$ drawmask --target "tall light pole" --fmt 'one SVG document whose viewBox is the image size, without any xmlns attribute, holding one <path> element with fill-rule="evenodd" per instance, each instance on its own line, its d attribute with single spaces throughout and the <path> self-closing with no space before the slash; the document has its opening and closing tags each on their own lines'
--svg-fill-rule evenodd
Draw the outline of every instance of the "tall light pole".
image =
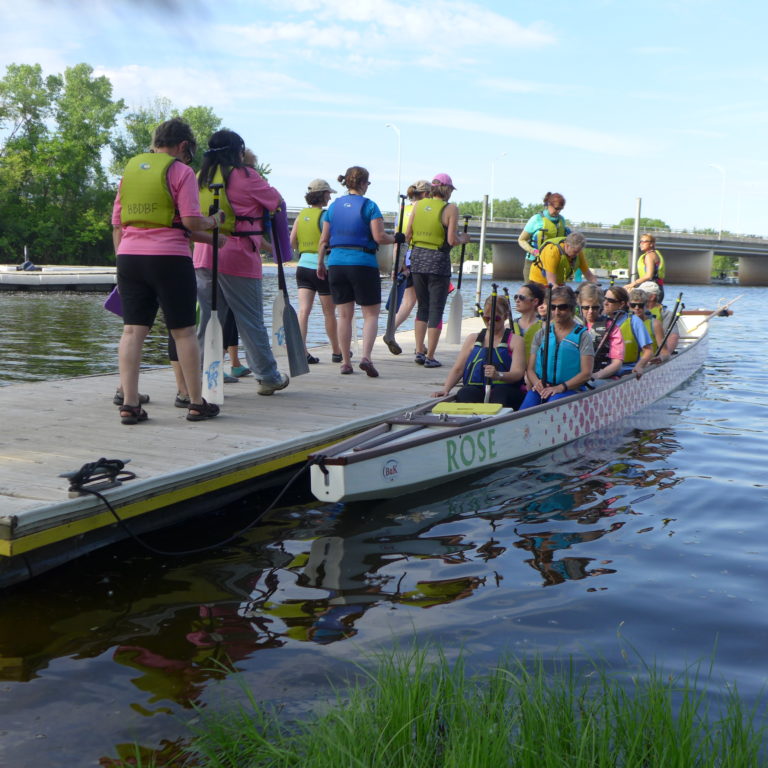
<svg viewBox="0 0 768 768">
<path fill-rule="evenodd" d="M 494 197 L 495 175 L 495 158 L 490 164 L 491 175 L 490 184 L 490 221 L 494 221 Z M 509 153 L 505 151 L 499 155 L 499 159 L 507 155 Z"/>
<path fill-rule="evenodd" d="M 400 129 L 395 125 L 391 123 L 388 123 L 384 126 L 390 128 L 396 133 L 397 139 L 397 185 L 396 204 L 395 211 L 399 210 L 401 183 L 401 138 Z"/>
<path fill-rule="evenodd" d="M 724 218 L 725 194 L 726 188 L 726 170 L 722 166 L 712 163 L 708 165 L 721 173 L 722 177 L 721 197 L 720 206 L 719 232 L 718 239 L 722 239 L 722 237 Z"/>
</svg>

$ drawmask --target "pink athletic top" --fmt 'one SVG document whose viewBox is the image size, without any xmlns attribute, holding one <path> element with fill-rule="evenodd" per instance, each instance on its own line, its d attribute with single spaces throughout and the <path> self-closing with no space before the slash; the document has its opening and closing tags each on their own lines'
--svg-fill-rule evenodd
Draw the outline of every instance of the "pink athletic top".
<svg viewBox="0 0 768 768">
<path fill-rule="evenodd" d="M 253 169 L 233 168 L 227 182 L 226 192 L 228 201 L 237 215 L 251 217 L 257 220 L 252 223 L 246 220 L 237 222 L 236 231 L 263 230 L 262 217 L 265 211 L 275 211 L 283 200 L 281 194 Z M 262 240 L 260 235 L 240 237 L 229 236 L 225 245 L 219 251 L 218 270 L 222 273 L 258 279 L 262 278 L 262 264 L 259 250 Z M 194 267 L 208 269 L 212 268 L 212 245 L 195 242 L 194 253 Z"/>
<path fill-rule="evenodd" d="M 185 230 L 176 227 L 142 228 L 128 226 L 122 228 L 122 237 L 118 249 L 118 254 L 175 255 L 190 256 L 190 241 Z M 201 217 L 197 180 L 194 172 L 190 167 L 179 161 L 171 164 L 168 169 L 167 179 L 170 192 L 180 216 L 193 217 Z M 112 215 L 112 226 L 121 228 L 121 214 L 120 189 L 118 188 Z"/>
<path fill-rule="evenodd" d="M 608 344 L 609 350 L 608 356 L 610 360 L 619 359 L 624 359 L 624 341 L 620 327 L 613 326 L 609 332 Z M 592 325 L 588 323 L 588 328 L 591 330 Z"/>
</svg>

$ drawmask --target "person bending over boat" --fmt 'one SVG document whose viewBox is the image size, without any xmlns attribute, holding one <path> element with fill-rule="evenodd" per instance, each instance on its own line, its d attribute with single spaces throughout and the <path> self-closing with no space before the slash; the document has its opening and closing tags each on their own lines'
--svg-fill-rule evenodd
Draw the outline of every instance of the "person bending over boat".
<svg viewBox="0 0 768 768">
<path fill-rule="evenodd" d="M 337 321 L 327 277 L 321 281 L 317 274 L 319 241 L 325 216 L 324 209 L 329 203 L 331 195 L 336 193 L 324 179 L 314 179 L 309 184 L 304 198 L 308 207 L 299 212 L 295 219 L 290 236 L 291 246 L 300 256 L 296 270 L 296 278 L 299 304 L 298 317 L 302 338 L 305 344 L 306 359 L 309 364 L 316 364 L 320 361 L 306 349 L 306 341 L 309 317 L 314 301 L 315 295 L 318 293 L 324 317 L 326 333 L 332 348 L 332 362 L 340 363 L 342 359 L 341 349 L 338 342 Z"/>
<path fill-rule="evenodd" d="M 597 278 L 589 269 L 584 252 L 586 244 L 586 239 L 582 233 L 572 232 L 568 236 L 555 238 L 544 243 L 530 270 L 530 281 L 543 285 L 562 285 L 573 279 L 575 268 L 580 269 L 586 281 L 593 283 L 597 282 Z"/>
<path fill-rule="evenodd" d="M 664 295 L 665 262 L 661 252 L 655 249 L 656 239 L 654 235 L 647 233 L 640 235 L 639 244 L 641 253 L 637 263 L 638 278 L 623 287 L 627 290 L 636 287 L 642 288 L 641 284 L 647 281 L 652 281 L 659 286 L 659 302 L 663 301 Z"/>
<path fill-rule="evenodd" d="M 531 266 L 536 259 L 545 241 L 568 235 L 571 231 L 561 213 L 566 203 L 564 196 L 559 193 L 547 192 L 543 200 L 545 207 L 540 213 L 536 214 L 529 219 L 519 237 L 518 244 L 527 253 L 523 271 L 524 280 L 529 282 Z"/>
<path fill-rule="evenodd" d="M 429 197 L 415 203 L 407 226 L 406 239 L 412 246 L 411 259 L 411 271 L 418 304 L 415 328 L 416 356 L 415 362 L 429 368 L 441 367 L 441 363 L 434 358 L 441 333 L 443 312 L 449 292 L 451 273 L 450 250 L 454 245 L 469 242 L 469 236 L 458 231 L 458 209 L 456 205 L 448 202 L 455 188 L 449 175 L 441 172 L 434 177 Z"/>
<path fill-rule="evenodd" d="M 187 420 L 198 421 L 217 416 L 220 408 L 203 400 L 200 355 L 195 333 L 196 295 L 194 268 L 188 240 L 212 239 L 206 231 L 224 222 L 225 215 L 222 211 L 216 216 L 202 216 L 195 174 L 189 166 L 198 146 L 190 126 L 178 117 L 158 125 L 153 136 L 153 151 L 141 154 L 128 161 L 116 197 L 112 214 L 113 240 L 117 257 L 117 283 L 122 303 L 124 327 L 119 347 L 119 363 L 122 394 L 120 405 L 121 423 L 129 425 L 144 421 L 149 417 L 141 405 L 138 385 L 142 346 L 161 307 L 177 348 L 179 361 L 190 399 L 187 409 Z"/>
<path fill-rule="evenodd" d="M 543 304 L 545 297 L 545 292 L 542 286 L 536 283 L 526 283 L 520 287 L 513 297 L 515 308 L 519 314 L 517 318 L 512 320 L 511 326 L 514 332 L 523 338 L 525 344 L 526 362 L 530 353 L 531 344 L 536 333 L 542 326 L 542 320 L 539 315 L 538 310 L 539 306 Z"/>
<path fill-rule="evenodd" d="M 342 357 L 341 374 L 353 374 L 350 353 L 355 302 L 361 306 L 363 317 L 363 354 L 358 367 L 370 377 L 378 377 L 378 372 L 371 360 L 373 345 L 377 334 L 381 299 L 381 282 L 376 254 L 379 245 L 405 241 L 401 233 L 393 236 L 385 232 L 382 214 L 377 204 L 364 196 L 370 184 L 368 170 L 359 166 L 351 166 L 337 180 L 347 188 L 347 194 L 336 199 L 328 208 L 319 244 L 317 273 L 320 280 L 328 276 L 332 299 L 339 312 L 338 336 Z"/>
<path fill-rule="evenodd" d="M 629 313 L 629 296 L 626 290 L 620 286 L 611 286 L 605 291 L 604 308 L 604 313 L 614 321 L 621 331 L 624 342 L 624 363 L 619 371 L 619 375 L 633 373 L 639 377 L 644 371 L 653 354 L 653 346 L 651 336 L 643 321 L 639 317 Z"/>
<path fill-rule="evenodd" d="M 560 286 L 551 291 L 551 310 L 553 320 L 550 324 L 548 341 L 546 328 L 542 328 L 534 338 L 528 363 L 527 377 L 530 388 L 521 406 L 521 410 L 572 395 L 584 391 L 593 373 L 594 353 L 593 343 L 585 326 L 575 322 L 576 295 L 568 286 Z"/>
<path fill-rule="evenodd" d="M 624 361 L 624 341 L 619 327 L 607 316 L 603 312 L 603 297 L 601 289 L 596 285 L 589 283 L 583 283 L 580 287 L 578 293 L 578 301 L 581 317 L 589 332 L 592 339 L 595 352 L 592 381 L 604 381 L 618 376 Z"/>
<path fill-rule="evenodd" d="M 663 288 L 653 281 L 646 281 L 639 286 L 646 296 L 646 311 L 650 313 L 660 321 L 662 329 L 662 338 L 670 324 L 675 323 L 662 350 L 656 352 L 657 356 L 664 360 L 668 359 L 674 352 L 678 346 L 680 335 L 680 329 L 677 318 L 673 318 L 673 313 L 661 304 L 661 296 L 663 296 Z"/>
<path fill-rule="evenodd" d="M 215 183 L 225 183 L 220 195 L 220 205 L 229 217 L 226 232 L 231 235 L 219 253 L 217 311 L 223 318 L 231 307 L 249 366 L 259 383 L 258 394 L 268 396 L 289 386 L 289 377 L 278 370 L 263 317 L 262 262 L 260 252 L 265 216 L 278 209 L 283 201 L 281 195 L 254 169 L 245 165 L 245 142 L 235 131 L 219 130 L 209 138 L 198 179 L 201 203 L 204 208 L 214 200 L 208 185 Z M 212 247 L 207 244 L 197 244 L 194 251 L 200 318 L 197 337 L 202 346 L 206 326 L 211 314 L 212 286 Z"/>
<path fill-rule="evenodd" d="M 459 381 L 464 382 L 456 395 L 456 402 L 479 403 L 484 401 L 486 378 L 492 378 L 489 401 L 518 410 L 525 394 L 522 388 L 526 358 L 523 338 L 507 327 L 507 321 L 511 316 L 509 301 L 504 297 L 497 297 L 494 324 L 494 341 L 491 359 L 488 363 L 488 326 L 490 322 L 492 299 L 490 296 L 485 303 L 483 317 L 486 327 L 477 333 L 469 334 L 465 339 L 458 357 L 448 374 L 442 389 L 432 393 L 432 397 L 445 397 Z"/>
</svg>

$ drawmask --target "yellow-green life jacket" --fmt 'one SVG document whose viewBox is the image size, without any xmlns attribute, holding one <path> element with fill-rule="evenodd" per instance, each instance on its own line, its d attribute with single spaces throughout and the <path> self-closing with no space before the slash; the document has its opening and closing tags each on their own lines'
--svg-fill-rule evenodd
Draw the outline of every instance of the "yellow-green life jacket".
<svg viewBox="0 0 768 768">
<path fill-rule="evenodd" d="M 412 245 L 431 250 L 443 250 L 446 246 L 446 229 L 442 222 L 442 214 L 447 202 L 438 198 L 426 198 L 414 204 Z"/>
<path fill-rule="evenodd" d="M 321 232 L 320 221 L 323 212 L 323 208 L 313 207 L 308 207 L 299 212 L 297 219 L 298 220 L 297 229 L 298 250 L 300 254 L 305 253 L 310 253 L 317 254 Z"/>
<path fill-rule="evenodd" d="M 130 159 L 126 165 L 120 189 L 121 219 L 122 226 L 130 226 L 140 228 L 151 228 L 172 227 L 177 214 L 176 207 L 168 186 L 167 177 L 168 169 L 177 159 L 165 153 L 142 153 Z"/>
<path fill-rule="evenodd" d="M 665 278 L 665 263 L 663 255 L 659 250 L 653 249 L 659 258 L 659 262 L 654 274 L 650 275 L 646 275 L 645 257 L 645 253 L 641 254 L 641 258 L 637 261 L 638 276 L 647 280 L 654 280 L 658 278 L 662 280 Z"/>
<path fill-rule="evenodd" d="M 627 314 L 621 324 L 620 329 L 624 342 L 624 363 L 636 363 L 640 356 L 640 348 L 637 340 L 634 334 L 631 324 L 631 315 Z"/>
<path fill-rule="evenodd" d="M 562 286 L 574 276 L 574 265 L 578 258 L 571 262 L 570 258 L 565 252 L 561 244 L 566 240 L 566 236 L 559 236 L 550 239 L 543 243 L 538 254 L 537 254 L 532 266 L 537 267 L 542 277 L 542 280 L 534 280 L 545 285 L 547 281 L 541 253 L 546 246 L 550 245 L 558 249 L 560 256 L 560 261 L 555 272 L 557 284 Z"/>
<path fill-rule="evenodd" d="M 211 183 L 224 185 L 219 191 L 219 209 L 225 213 L 225 222 L 218 227 L 221 234 L 239 237 L 244 237 L 263 234 L 263 229 L 256 229 L 252 226 L 248 230 L 241 230 L 235 231 L 238 222 L 246 221 L 253 225 L 258 220 L 251 217 L 236 215 L 226 195 L 226 182 L 229 176 L 230 168 L 225 179 L 221 166 L 217 166 Z M 204 213 L 212 214 L 213 209 L 214 193 L 208 186 L 204 185 L 199 191 L 201 210 Z"/>
<path fill-rule="evenodd" d="M 540 250 L 543 246 L 545 242 L 550 241 L 556 238 L 564 238 L 566 235 L 566 224 L 565 220 L 562 216 L 558 216 L 557 222 L 553 221 L 545 215 L 541 215 L 542 224 L 541 228 L 534 232 L 532 237 L 533 247 Z"/>
</svg>

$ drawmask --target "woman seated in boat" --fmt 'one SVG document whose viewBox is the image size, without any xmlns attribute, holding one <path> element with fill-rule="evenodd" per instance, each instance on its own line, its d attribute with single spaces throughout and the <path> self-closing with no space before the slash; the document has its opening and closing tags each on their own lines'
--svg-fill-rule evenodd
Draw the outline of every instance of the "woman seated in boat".
<svg viewBox="0 0 768 768">
<path fill-rule="evenodd" d="M 432 397 L 446 397 L 457 382 L 462 381 L 462 387 L 457 391 L 456 402 L 480 403 L 484 400 L 486 379 L 491 378 L 490 402 L 499 403 L 506 407 L 518 409 L 523 400 L 524 394 L 522 387 L 525 370 L 525 345 L 522 338 L 506 326 L 511 314 L 508 300 L 504 296 L 496 298 L 496 310 L 494 318 L 494 339 L 491 362 L 488 362 L 488 328 L 491 318 L 492 296 L 486 300 L 483 316 L 486 327 L 477 333 L 469 334 L 465 339 L 458 357 L 446 378 L 443 389 L 432 393 Z"/>
<path fill-rule="evenodd" d="M 618 374 L 634 373 L 637 377 L 641 376 L 653 355 L 652 339 L 642 320 L 638 317 L 629 313 L 629 296 L 626 290 L 620 286 L 611 286 L 605 291 L 604 308 L 605 314 L 613 320 L 620 329 L 624 340 L 624 363 Z"/>
<path fill-rule="evenodd" d="M 544 285 L 564 285 L 567 281 L 572 280 L 576 269 L 580 269 L 585 280 L 589 282 L 597 282 L 596 276 L 590 271 L 584 252 L 587 240 L 581 232 L 573 232 L 565 237 L 557 237 L 545 242 L 531 267 L 530 274 L 530 281 Z"/>
<path fill-rule="evenodd" d="M 644 324 L 651 338 L 654 355 L 657 354 L 659 346 L 663 340 L 664 333 L 662 324 L 658 316 L 648 310 L 648 295 L 643 289 L 635 288 L 628 291 L 629 297 L 629 307 L 633 315 L 637 316 Z"/>
<path fill-rule="evenodd" d="M 656 282 L 646 281 L 639 286 L 646 296 L 646 310 L 659 320 L 662 328 L 662 338 L 670 324 L 675 323 L 661 352 L 656 350 L 657 356 L 664 360 L 669 358 L 674 352 L 679 342 L 680 330 L 676 317 L 673 320 L 672 311 L 666 309 L 661 303 L 661 298 L 663 294 L 663 290 Z"/>
<path fill-rule="evenodd" d="M 610 318 L 603 314 L 603 295 L 601 289 L 596 285 L 589 283 L 583 283 L 578 290 L 578 301 L 581 317 L 591 336 L 595 352 L 592 381 L 603 381 L 617 377 L 624 362 L 624 341 L 620 330 Z"/>
<path fill-rule="evenodd" d="M 519 288 L 517 293 L 513 296 L 516 311 L 519 313 L 517 318 L 512 320 L 511 326 L 514 332 L 522 337 L 525 343 L 526 361 L 529 355 L 532 342 L 536 332 L 542 327 L 542 321 L 538 313 L 538 308 L 545 301 L 545 292 L 543 286 L 536 283 L 526 283 Z"/>
<path fill-rule="evenodd" d="M 590 335 L 585 326 L 575 322 L 576 295 L 568 286 L 562 286 L 552 289 L 550 305 L 551 311 L 550 327 L 541 329 L 534 338 L 528 364 L 527 378 L 530 388 L 521 406 L 521 410 L 572 395 L 586 389 L 586 383 L 593 376 L 594 348 Z"/>
</svg>

